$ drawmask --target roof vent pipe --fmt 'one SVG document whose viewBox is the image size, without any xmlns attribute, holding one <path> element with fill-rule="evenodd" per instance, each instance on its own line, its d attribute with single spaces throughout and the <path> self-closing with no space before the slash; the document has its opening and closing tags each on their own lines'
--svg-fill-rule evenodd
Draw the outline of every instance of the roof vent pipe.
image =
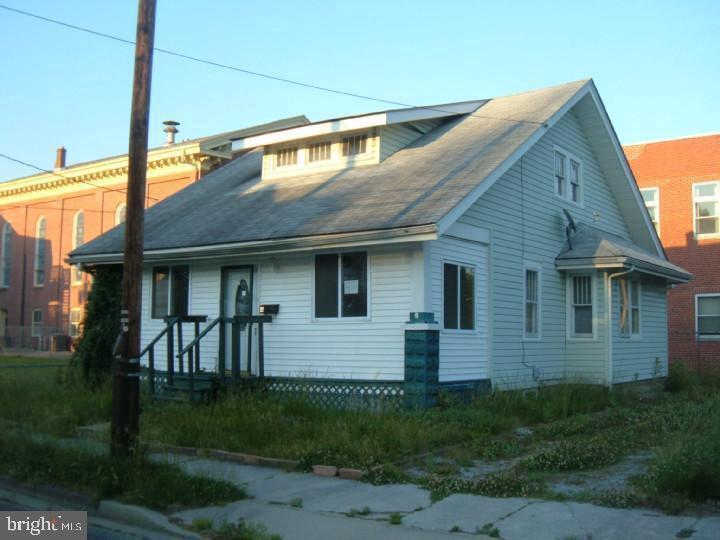
<svg viewBox="0 0 720 540">
<path fill-rule="evenodd" d="M 66 154 L 67 152 L 64 146 L 62 146 L 57 149 L 55 162 L 54 169 L 61 169 L 65 168 L 66 164 Z"/>
<path fill-rule="evenodd" d="M 179 130 L 175 127 L 181 124 L 178 122 L 171 120 L 167 120 L 162 123 L 166 126 L 163 131 L 167 134 L 166 145 L 167 146 L 171 145 L 175 143 L 175 135 Z"/>
</svg>

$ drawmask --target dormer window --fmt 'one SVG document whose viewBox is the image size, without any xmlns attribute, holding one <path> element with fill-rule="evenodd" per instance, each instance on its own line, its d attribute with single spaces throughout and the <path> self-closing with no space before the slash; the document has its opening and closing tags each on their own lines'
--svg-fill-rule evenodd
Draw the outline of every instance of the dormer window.
<svg viewBox="0 0 720 540">
<path fill-rule="evenodd" d="M 308 158 L 309 162 L 314 162 L 330 160 L 331 158 L 331 151 L 332 143 L 329 141 L 324 141 L 318 143 L 310 144 L 308 148 Z"/>
<path fill-rule="evenodd" d="M 342 138 L 342 157 L 349 157 L 366 153 L 367 149 L 367 134 L 351 136 Z"/>
<path fill-rule="evenodd" d="M 298 151 L 297 147 L 292 147 L 290 148 L 285 148 L 277 151 L 276 156 L 276 166 L 281 167 L 293 165 L 296 165 L 298 161 Z"/>
</svg>

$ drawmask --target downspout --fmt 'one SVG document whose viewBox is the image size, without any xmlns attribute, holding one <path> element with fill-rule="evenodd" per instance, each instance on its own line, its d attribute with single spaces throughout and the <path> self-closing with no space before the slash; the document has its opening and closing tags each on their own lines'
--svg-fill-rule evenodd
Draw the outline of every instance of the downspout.
<svg viewBox="0 0 720 540">
<path fill-rule="evenodd" d="M 634 264 L 627 270 L 611 274 L 607 274 L 606 283 L 606 330 L 607 342 L 608 388 L 612 390 L 613 380 L 613 366 L 612 345 L 613 339 L 612 316 L 612 279 L 623 276 L 633 272 L 637 269 Z"/>
</svg>

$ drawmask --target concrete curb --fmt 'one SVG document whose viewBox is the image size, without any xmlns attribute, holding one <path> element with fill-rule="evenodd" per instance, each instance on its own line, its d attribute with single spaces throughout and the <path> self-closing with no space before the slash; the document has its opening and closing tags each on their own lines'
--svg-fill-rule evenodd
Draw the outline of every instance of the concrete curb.
<svg viewBox="0 0 720 540">
<path fill-rule="evenodd" d="M 125 504 L 110 500 L 104 500 L 99 502 L 97 513 L 98 516 L 112 521 L 119 522 L 149 530 L 170 534 L 183 538 L 202 540 L 202 537 L 194 533 L 188 531 L 173 523 L 163 514 L 138 506 Z"/>
<path fill-rule="evenodd" d="M 154 452 L 161 452 L 196 457 L 201 457 L 249 465 L 253 465 L 276 468 L 288 471 L 293 470 L 297 470 L 299 462 L 295 460 L 272 458 L 237 452 L 233 452 L 216 449 L 177 446 L 160 443 L 149 443 L 150 450 Z"/>
</svg>

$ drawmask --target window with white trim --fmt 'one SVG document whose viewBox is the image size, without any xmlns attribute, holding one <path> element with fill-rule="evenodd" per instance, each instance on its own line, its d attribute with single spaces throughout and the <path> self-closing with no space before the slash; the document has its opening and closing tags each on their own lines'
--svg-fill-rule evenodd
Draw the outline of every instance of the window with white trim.
<svg viewBox="0 0 720 540">
<path fill-rule="evenodd" d="M 298 163 L 298 151 L 297 147 L 292 147 L 288 148 L 277 150 L 276 155 L 276 166 L 281 167 L 295 165 Z"/>
<path fill-rule="evenodd" d="M 580 159 L 563 150 L 556 149 L 554 153 L 555 185 L 555 192 L 558 196 L 576 203 L 581 204 L 582 200 L 582 163 Z"/>
<path fill-rule="evenodd" d="M 345 252 L 343 253 L 321 254 L 315 255 L 314 290 L 314 315 L 315 319 L 330 318 L 347 318 L 368 317 L 368 300 L 367 283 L 368 277 L 366 252 Z"/>
<path fill-rule="evenodd" d="M 651 221 L 655 227 L 656 230 L 659 234 L 659 188 L 647 188 L 639 189 L 650 217 Z"/>
<path fill-rule="evenodd" d="M 35 246 L 34 269 L 34 286 L 43 286 L 45 281 L 45 267 L 46 259 L 45 255 L 46 251 L 46 218 L 42 215 L 38 220 L 36 226 L 36 239 Z"/>
<path fill-rule="evenodd" d="M 313 143 L 308 146 L 308 161 L 311 162 L 326 161 L 331 159 L 331 155 L 332 143 L 329 141 L 322 141 L 324 142 Z"/>
<path fill-rule="evenodd" d="M 167 316 L 177 315 L 182 316 L 188 314 L 189 294 L 189 266 L 185 265 L 159 266 L 153 268 L 152 291 L 152 310 L 151 315 L 153 319 L 161 319 Z"/>
<path fill-rule="evenodd" d="M 84 244 L 84 230 L 85 232 L 84 212 L 81 210 L 75 213 L 73 220 L 72 239 L 72 249 L 76 249 Z M 83 272 L 80 269 L 79 264 L 72 267 L 73 281 L 75 283 L 82 283 Z"/>
<path fill-rule="evenodd" d="M 31 337 L 42 337 L 43 333 L 43 309 L 32 309 L 31 330 Z"/>
<path fill-rule="evenodd" d="M 126 218 L 126 203 L 120 203 L 117 207 L 115 213 L 115 224 L 116 226 L 124 222 Z"/>
<path fill-rule="evenodd" d="M 443 263 L 443 323 L 444 329 L 475 330 L 475 270 L 472 266 L 450 263 Z"/>
<path fill-rule="evenodd" d="M 540 273 L 538 268 L 529 268 L 525 267 L 524 302 L 524 338 L 535 339 L 540 338 L 539 324 L 540 326 Z"/>
<path fill-rule="evenodd" d="M 720 234 L 720 182 L 707 182 L 709 183 L 695 184 L 693 186 L 694 226 L 696 236 L 712 235 Z"/>
<path fill-rule="evenodd" d="M 12 227 L 9 223 L 5 223 L 2 232 L 2 245 L 1 247 L 2 251 L 0 261 L 0 287 L 9 287 L 10 279 L 12 256 L 11 252 L 12 248 Z"/>
<path fill-rule="evenodd" d="M 69 333 L 72 338 L 80 337 L 81 333 L 81 325 L 82 313 L 81 308 L 74 308 L 70 310 L 69 329 Z"/>
<path fill-rule="evenodd" d="M 570 296 L 570 335 L 574 338 L 591 338 L 594 336 L 593 327 L 593 279 L 591 275 L 576 275 L 571 277 Z"/>
<path fill-rule="evenodd" d="M 342 138 L 342 157 L 348 157 L 363 154 L 367 152 L 367 141 L 368 137 L 367 134 L 356 135 Z"/>
<path fill-rule="evenodd" d="M 720 293 L 706 294 L 696 295 L 696 330 L 699 338 L 715 338 L 720 339 Z"/>
<path fill-rule="evenodd" d="M 619 303 L 619 325 L 620 335 L 627 337 L 640 335 L 640 327 L 641 307 L 640 303 L 641 293 L 640 282 L 636 280 L 618 279 Z"/>
</svg>

